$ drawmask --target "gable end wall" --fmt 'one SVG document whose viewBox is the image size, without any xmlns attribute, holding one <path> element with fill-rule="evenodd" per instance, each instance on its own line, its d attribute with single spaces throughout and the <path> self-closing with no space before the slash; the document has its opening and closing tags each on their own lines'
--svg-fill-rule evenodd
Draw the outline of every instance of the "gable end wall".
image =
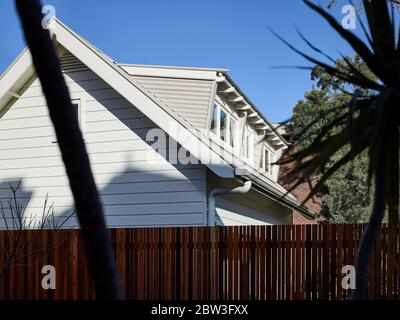
<svg viewBox="0 0 400 320">
<path fill-rule="evenodd" d="M 94 73 L 81 64 L 79 60 L 67 53 L 61 61 L 72 99 L 82 99 L 84 124 L 83 132 L 96 180 L 104 207 L 108 227 L 191 225 L 203 225 L 205 214 L 205 167 L 198 165 L 173 165 L 152 149 L 151 142 L 146 142 L 146 135 L 149 129 L 157 126 L 123 98 Z M 9 183 L 15 186 L 21 179 L 21 187 L 18 193 L 20 204 L 27 204 L 26 214 L 40 218 L 45 195 L 49 195 L 49 202 L 53 202 L 56 215 L 67 216 L 73 211 L 73 201 L 58 147 L 55 141 L 53 128 L 49 118 L 45 101 L 39 81 L 37 79 L 26 87 L 19 99 L 0 116 L 0 201 L 5 203 L 12 195 L 9 189 Z M 76 219 L 71 219 L 66 226 L 77 225 Z"/>
</svg>

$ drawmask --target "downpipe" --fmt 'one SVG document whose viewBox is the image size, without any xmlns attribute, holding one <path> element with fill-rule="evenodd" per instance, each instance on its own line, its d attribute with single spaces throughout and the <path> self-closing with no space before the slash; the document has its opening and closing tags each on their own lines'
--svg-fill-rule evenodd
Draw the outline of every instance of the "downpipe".
<svg viewBox="0 0 400 320">
<path fill-rule="evenodd" d="M 247 193 L 250 189 L 252 185 L 252 181 L 246 181 L 242 186 L 231 189 L 223 189 L 219 188 L 213 189 L 210 193 L 208 197 L 208 215 L 207 213 L 208 226 L 215 226 L 215 214 L 216 216 L 215 207 L 215 202 L 216 196 L 224 194 L 243 194 Z"/>
</svg>

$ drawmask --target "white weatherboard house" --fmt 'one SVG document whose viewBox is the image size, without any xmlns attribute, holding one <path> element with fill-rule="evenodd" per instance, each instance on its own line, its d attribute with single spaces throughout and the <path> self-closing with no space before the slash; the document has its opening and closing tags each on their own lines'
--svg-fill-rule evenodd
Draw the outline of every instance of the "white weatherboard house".
<svg viewBox="0 0 400 320">
<path fill-rule="evenodd" d="M 263 116 L 228 75 L 227 70 L 121 64 L 114 61 L 56 19 L 52 36 L 60 57 L 61 65 L 74 104 L 78 111 L 80 123 L 102 201 L 109 227 L 152 226 L 176 226 L 285 224 L 291 223 L 294 209 L 312 218 L 311 213 L 289 194 L 277 182 L 279 167 L 271 165 L 288 145 L 284 139 Z M 15 185 L 21 180 L 18 201 L 27 205 L 26 214 L 36 214 L 39 219 L 45 195 L 53 202 L 56 214 L 67 217 L 74 209 L 68 182 L 40 84 L 33 67 L 29 50 L 25 49 L 0 78 L 0 199 L 5 202 L 11 195 L 9 184 Z M 78 225 L 76 218 L 68 221 L 68 225 Z"/>
</svg>

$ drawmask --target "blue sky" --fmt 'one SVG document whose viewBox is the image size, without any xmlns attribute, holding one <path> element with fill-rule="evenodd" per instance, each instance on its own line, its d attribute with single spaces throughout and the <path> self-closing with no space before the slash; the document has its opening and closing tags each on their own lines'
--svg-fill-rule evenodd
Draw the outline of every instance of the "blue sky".
<svg viewBox="0 0 400 320">
<path fill-rule="evenodd" d="M 271 27 L 299 48 L 310 51 L 296 33 L 296 26 L 314 43 L 334 57 L 339 57 L 339 52 L 346 54 L 353 54 L 349 47 L 338 37 L 322 19 L 304 5 L 301 0 L 280 1 L 268 0 L 119 0 L 112 1 L 98 0 L 42 0 L 42 3 L 55 5 L 57 17 L 82 36 L 119 62 L 127 63 L 228 68 L 232 77 L 272 122 L 281 121 L 288 118 L 297 101 L 303 98 L 305 92 L 311 88 L 312 82 L 308 71 L 291 69 L 275 69 L 271 67 L 286 65 L 308 65 L 308 63 L 285 46 L 269 32 L 267 26 Z M 23 48 L 24 44 L 13 0 L 0 0 L 0 74 L 4 71 Z M 337 18 L 341 20 L 341 5 L 331 11 Z M 323 4 L 329 0 L 319 0 Z"/>
</svg>

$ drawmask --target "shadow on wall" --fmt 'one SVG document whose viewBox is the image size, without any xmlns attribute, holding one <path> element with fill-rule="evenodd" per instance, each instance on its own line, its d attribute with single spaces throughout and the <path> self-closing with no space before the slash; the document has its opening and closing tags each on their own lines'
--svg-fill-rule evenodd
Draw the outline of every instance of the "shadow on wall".
<svg viewBox="0 0 400 320">
<path fill-rule="evenodd" d="M 26 213 L 24 208 L 26 208 L 32 196 L 32 192 L 24 189 L 23 183 L 22 179 L 18 180 L 12 180 L 4 181 L 0 182 L 0 229 L 5 229 L 7 226 L 10 227 L 17 224 L 21 221 L 26 219 Z M 13 196 L 15 191 L 15 197 Z"/>
<path fill-rule="evenodd" d="M 19 230 L 26 229 L 58 229 L 63 227 L 71 218 L 74 213 L 74 209 L 68 210 L 68 214 L 57 216 L 55 210 L 54 203 L 47 195 L 43 196 L 42 205 L 41 209 L 35 208 L 30 208 L 29 204 L 32 198 L 33 192 L 24 190 L 23 179 L 18 180 L 4 181 L 0 183 L 0 229 L 15 229 Z"/>
<path fill-rule="evenodd" d="M 151 161 L 136 161 L 134 157 L 121 164 L 121 172 L 115 173 L 101 173 L 95 176 L 103 181 L 97 184 L 107 221 L 109 227 L 150 226 L 168 225 L 173 226 L 204 225 L 204 168 L 199 165 L 173 165 L 162 159 Z M 55 218 L 59 224 L 69 217 L 74 209 L 62 200 L 62 195 L 52 195 L 52 190 L 41 189 L 33 196 L 44 199 L 39 202 L 36 198 L 34 208 L 28 208 L 34 192 L 26 190 L 23 179 L 16 194 L 16 199 L 20 207 L 24 209 L 22 215 L 26 218 L 39 214 L 43 211 L 37 207 L 45 201 L 46 192 L 49 192 L 48 204 L 54 203 Z M 16 179 L 0 183 L 0 196 L 5 212 L 10 220 L 10 211 L 8 207 L 8 201 L 12 201 L 13 197 L 11 186 L 15 189 L 21 181 Z M 74 216 L 62 227 L 69 228 L 79 226 L 78 219 Z M 94 165 L 95 171 L 106 172 L 104 168 L 108 170 L 107 164 Z M 4 221 L 2 221 L 0 227 L 4 229 Z"/>
<path fill-rule="evenodd" d="M 185 153 L 176 143 L 160 130 L 157 130 L 157 125 L 100 79 L 93 75 L 98 80 L 96 86 L 105 90 L 94 90 L 92 81 L 80 81 L 80 73 L 67 73 L 71 79 L 79 84 L 86 93 L 85 114 L 85 140 L 103 205 L 108 225 L 113 227 L 162 225 L 203 225 L 204 213 L 204 167 L 198 164 L 173 164 L 178 152 Z"/>
<path fill-rule="evenodd" d="M 122 172 L 115 174 L 110 174 L 110 180 L 103 184 L 98 184 L 98 187 L 106 218 L 109 227 L 154 226 L 164 225 L 176 226 L 203 225 L 204 219 L 204 169 L 198 165 L 172 165 L 165 161 L 160 161 L 152 163 L 146 163 L 147 167 L 134 165 L 134 159 L 130 162 L 126 163 Z M 33 191 L 26 190 L 23 179 L 18 179 L 0 182 L 0 201 L 3 207 L 3 211 L 7 217 L 7 222 L 10 227 L 16 212 L 10 209 L 10 203 L 14 208 L 18 207 L 20 211 L 19 218 L 29 224 L 32 219 L 36 220 L 34 223 L 38 229 L 42 212 L 54 209 L 54 227 L 62 224 L 64 228 L 70 228 L 80 226 L 77 217 L 70 214 L 75 210 L 70 206 L 57 205 L 57 201 L 61 202 L 62 196 L 53 196 L 50 191 L 46 206 L 45 203 L 48 190 L 44 188 L 37 192 L 35 202 L 44 208 L 28 207 L 34 195 Z M 4 229 L 6 225 L 0 214 L 0 228 Z M 17 189 L 16 194 L 15 200 L 13 196 L 13 189 Z M 33 222 L 29 225 L 33 229 Z"/>
<path fill-rule="evenodd" d="M 114 176 L 106 185 L 98 184 L 99 191 L 108 227 L 154 226 L 163 225 L 203 225 L 204 189 L 203 170 L 199 167 L 180 167 L 170 165 L 170 168 L 165 168 L 164 162 L 161 169 L 156 163 L 150 171 L 145 171 L 140 167 L 132 165 L 126 165 L 124 171 Z M 62 217 L 68 213 L 61 213 Z"/>
<path fill-rule="evenodd" d="M 204 199 L 205 190 L 204 179 L 204 166 L 197 164 L 172 164 L 168 161 L 171 149 L 177 149 L 176 143 L 165 137 L 146 141 L 146 136 L 150 129 L 158 127 L 137 109 L 116 93 L 106 83 L 95 86 L 105 89 L 93 89 L 93 81 L 79 81 L 80 72 L 72 72 L 67 75 L 80 85 L 85 93 L 85 140 L 106 216 L 108 227 L 175 225 L 203 225 L 205 208 Z M 31 213 L 29 206 L 24 216 L 40 212 L 39 197 L 44 197 L 49 191 L 49 202 L 54 204 L 56 217 L 62 220 L 71 215 L 72 200 L 65 190 L 65 186 L 44 188 L 30 192 L 24 190 L 23 181 L 16 197 L 26 207 L 32 199 L 30 204 L 35 212 Z M 4 202 L 13 196 L 8 184 L 10 180 L 0 184 L 0 196 Z M 79 226 L 75 215 L 64 227 Z M 157 141 L 164 143 L 162 148 L 157 152 L 153 150 Z M 14 179 L 10 184 L 17 185 L 19 181 Z M 147 158 L 150 150 L 151 157 Z"/>
</svg>

